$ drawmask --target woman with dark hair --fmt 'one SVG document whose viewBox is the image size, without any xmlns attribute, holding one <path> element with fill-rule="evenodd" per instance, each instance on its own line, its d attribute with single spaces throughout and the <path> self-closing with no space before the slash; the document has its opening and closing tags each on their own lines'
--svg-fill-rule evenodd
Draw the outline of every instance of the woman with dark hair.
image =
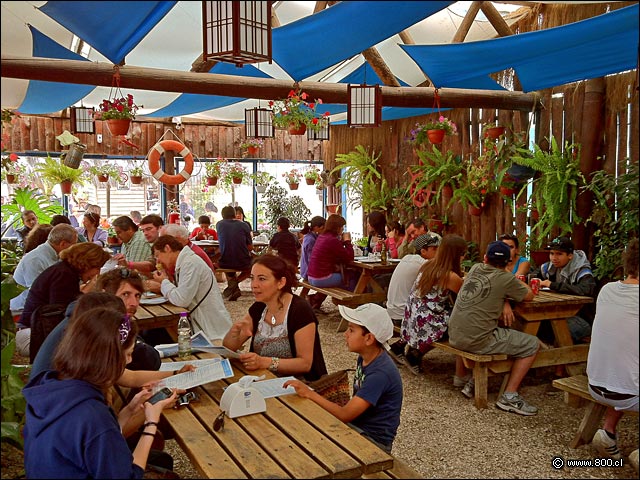
<svg viewBox="0 0 640 480">
<path fill-rule="evenodd" d="M 519 241 L 516 235 L 508 234 L 502 234 L 497 239 L 508 245 L 511 251 L 511 256 L 509 262 L 505 268 L 506 271 L 516 275 L 526 275 L 530 273 L 530 261 L 519 255 Z"/>
<path fill-rule="evenodd" d="M 439 246 L 435 257 L 422 266 L 414 283 L 406 303 L 404 317 L 401 328 L 400 339 L 408 344 L 408 350 L 406 356 L 410 369 L 415 373 L 421 372 L 422 357 L 433 348 L 432 343 L 443 339 L 447 331 L 448 321 L 457 294 L 462 284 L 461 262 L 466 252 L 467 244 L 463 238 L 457 235 L 446 235 Z"/>
<path fill-rule="evenodd" d="M 269 243 L 270 248 L 275 249 L 278 255 L 290 263 L 295 272 L 297 268 L 301 246 L 296 235 L 289 231 L 290 225 L 290 220 L 286 217 L 280 217 L 277 221 L 277 231 L 271 239 Z"/>
<path fill-rule="evenodd" d="M 250 222 L 247 221 L 246 218 L 243 208 L 238 205 L 234 207 L 235 213 L 235 217 L 236 219 L 244 222 L 249 226 L 251 231 L 253 231 L 253 228 Z"/>
<path fill-rule="evenodd" d="M 306 222 L 300 233 L 304 235 L 302 244 L 302 248 L 300 262 L 300 274 L 302 279 L 306 280 L 307 276 L 308 264 L 310 260 L 312 250 L 320 233 L 324 228 L 326 221 L 325 217 L 318 216 L 314 216 L 311 220 Z"/>
<path fill-rule="evenodd" d="M 49 233 L 53 227 L 51 224 L 38 224 L 28 233 L 24 243 L 24 252 L 25 254 L 29 252 L 47 241 Z"/>
<path fill-rule="evenodd" d="M 100 246 L 106 245 L 108 236 L 108 232 L 100 227 L 100 215 L 92 212 L 85 212 L 82 222 L 83 222 L 83 227 L 78 227 L 76 228 L 79 234 L 83 235 L 87 240 Z"/>
<path fill-rule="evenodd" d="M 54 370 L 44 371 L 31 380 L 23 390 L 27 405 L 24 433 L 25 469 L 28 478 L 46 478 L 54 474 L 61 478 L 142 478 L 158 427 L 162 409 L 175 403 L 176 391 L 170 397 L 154 404 L 148 403 L 152 391 L 144 389 L 133 398 L 129 408 L 125 408 L 117 418 L 108 402 L 109 390 L 121 376 L 134 348 L 137 330 L 137 325 L 119 311 L 100 307 L 81 312 L 66 332 L 54 358 Z M 144 408 L 145 420 L 140 438 L 132 454 L 120 429 L 128 420 L 128 415 L 140 408 Z"/>
<path fill-rule="evenodd" d="M 268 369 L 278 375 L 291 375 L 300 376 L 310 381 L 316 380 L 327 372 L 322 352 L 318 330 L 318 322 L 309 304 L 303 299 L 291 292 L 297 284 L 295 274 L 288 262 L 278 256 L 270 255 L 263 255 L 253 259 L 251 273 L 251 286 L 256 301 L 242 320 L 235 322 L 223 339 L 223 346 L 236 351 L 251 337 L 250 352 L 241 354 L 240 360 L 247 370 Z"/>
<path fill-rule="evenodd" d="M 313 248 L 309 262 L 307 274 L 309 283 L 320 287 L 341 287 L 353 291 L 357 281 L 355 277 L 344 280 L 340 269 L 354 260 L 354 253 L 351 240 L 342 240 L 341 236 L 346 222 L 344 218 L 337 214 L 333 214 L 328 217 L 323 231 L 318 237 Z"/>
<path fill-rule="evenodd" d="M 393 221 L 388 223 L 386 228 L 387 234 L 387 238 L 385 241 L 386 246 L 391 258 L 396 259 L 398 258 L 398 246 L 401 244 L 405 237 L 405 227 L 397 221 Z"/>
<path fill-rule="evenodd" d="M 386 218 L 384 212 L 378 211 L 373 211 L 368 215 L 367 220 L 368 241 L 369 251 L 372 252 L 377 252 L 381 251 L 382 244 L 386 239 Z"/>
</svg>

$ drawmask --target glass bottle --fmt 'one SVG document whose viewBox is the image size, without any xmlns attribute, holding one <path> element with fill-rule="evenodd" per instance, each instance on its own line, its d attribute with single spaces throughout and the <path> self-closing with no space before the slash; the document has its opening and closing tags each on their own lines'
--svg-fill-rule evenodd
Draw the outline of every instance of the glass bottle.
<svg viewBox="0 0 640 480">
<path fill-rule="evenodd" d="M 386 264 L 387 262 L 387 250 L 386 243 L 384 240 L 381 242 L 381 246 L 380 259 L 382 264 Z"/>
<path fill-rule="evenodd" d="M 188 317 L 188 312 L 181 312 L 178 322 L 178 357 L 183 358 L 189 356 L 191 353 L 191 329 Z"/>
</svg>

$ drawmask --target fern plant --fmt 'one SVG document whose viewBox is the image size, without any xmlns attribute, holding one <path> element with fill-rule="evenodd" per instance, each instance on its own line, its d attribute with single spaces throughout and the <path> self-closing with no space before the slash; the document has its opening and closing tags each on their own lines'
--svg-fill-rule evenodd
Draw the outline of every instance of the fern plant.
<svg viewBox="0 0 640 480">
<path fill-rule="evenodd" d="M 572 231 L 573 225 L 581 221 L 577 214 L 576 207 L 576 199 L 580 188 L 585 184 L 585 180 L 579 168 L 580 162 L 580 145 L 565 142 L 563 150 L 559 147 L 555 138 L 551 137 L 549 141 L 551 147 L 549 151 L 542 150 L 538 145 L 534 145 L 533 154 L 529 156 L 521 155 L 513 156 L 514 163 L 531 168 L 537 172 L 537 177 L 534 181 L 531 205 L 539 212 L 539 218 L 531 230 L 530 249 L 538 249 L 544 244 L 554 229 L 558 230 L 557 235 L 567 235 Z"/>
<path fill-rule="evenodd" d="M 345 187 L 350 197 L 349 205 L 355 208 L 363 207 L 368 212 L 380 207 L 382 197 L 390 201 L 387 183 L 382 178 L 381 170 L 378 163 L 382 153 L 370 152 L 361 145 L 357 145 L 354 151 L 344 154 L 338 154 L 336 158 L 337 165 L 328 175 L 339 174 L 342 170 L 342 177 L 336 182 L 335 187 Z M 388 208 L 386 203 L 384 209 Z"/>
<path fill-rule="evenodd" d="M 441 152 L 434 144 L 430 150 L 417 150 L 416 152 L 421 161 L 421 165 L 415 165 L 411 167 L 412 172 L 418 174 L 415 190 L 418 191 L 422 189 L 435 191 L 434 202 L 439 201 L 443 188 L 448 185 L 456 189 L 464 171 L 464 166 L 459 156 L 455 156 L 452 151 Z"/>
</svg>

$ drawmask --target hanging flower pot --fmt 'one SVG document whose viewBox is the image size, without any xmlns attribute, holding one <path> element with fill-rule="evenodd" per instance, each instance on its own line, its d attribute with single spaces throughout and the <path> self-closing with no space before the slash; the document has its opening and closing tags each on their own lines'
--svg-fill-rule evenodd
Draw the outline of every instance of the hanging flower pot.
<svg viewBox="0 0 640 480">
<path fill-rule="evenodd" d="M 12 184 L 16 183 L 16 175 L 12 174 L 8 174 L 6 175 L 7 183 Z"/>
<path fill-rule="evenodd" d="M 499 136 L 504 134 L 506 130 L 506 126 L 495 126 L 497 127 L 493 127 L 486 129 L 485 133 L 485 137 L 488 138 L 495 140 L 495 139 L 499 138 Z"/>
<path fill-rule="evenodd" d="M 180 224 L 180 213 L 178 212 L 170 212 L 168 216 L 168 223 Z"/>
<path fill-rule="evenodd" d="M 442 195 L 446 203 L 452 198 L 453 194 L 453 189 L 451 185 L 447 184 L 442 187 Z"/>
<path fill-rule="evenodd" d="M 444 222 L 440 219 L 433 218 L 428 220 L 428 226 L 429 230 L 439 234 L 441 234 L 444 229 Z"/>
<path fill-rule="evenodd" d="M 135 184 L 138 185 L 142 183 L 143 177 L 141 176 L 137 176 L 131 175 L 130 178 L 131 184 Z"/>
<path fill-rule="evenodd" d="M 500 189 L 500 193 L 505 196 L 510 197 L 514 195 L 516 191 L 516 189 L 511 187 L 507 187 L 501 186 Z"/>
<path fill-rule="evenodd" d="M 476 207 L 472 205 L 468 205 L 468 213 L 473 216 L 480 216 L 482 212 L 482 208 L 480 207 Z"/>
<path fill-rule="evenodd" d="M 64 194 L 70 195 L 72 192 L 72 182 L 69 180 L 65 180 L 60 183 L 61 193 Z"/>
<path fill-rule="evenodd" d="M 250 146 L 248 147 L 247 148 L 247 152 L 250 156 L 254 156 L 258 154 L 259 150 L 259 147 L 257 146 Z"/>
<path fill-rule="evenodd" d="M 213 176 L 211 177 L 206 177 L 207 185 L 209 186 L 213 186 L 217 185 L 218 179 L 218 177 Z"/>
<path fill-rule="evenodd" d="M 242 177 L 232 177 L 232 183 L 235 184 L 241 184 L 242 182 Z"/>
<path fill-rule="evenodd" d="M 336 214 L 338 210 L 338 204 L 327 204 L 326 206 L 328 213 L 332 214 Z"/>
<path fill-rule="evenodd" d="M 299 185 L 298 183 L 290 183 L 288 184 L 291 191 L 292 190 L 296 190 L 298 189 Z"/>
<path fill-rule="evenodd" d="M 112 135 L 116 136 L 117 135 L 126 135 L 129 129 L 131 121 L 130 119 L 110 119 L 106 121 L 109 129 Z"/>
<path fill-rule="evenodd" d="M 306 132 L 307 127 L 305 124 L 301 124 L 297 125 L 292 124 L 288 127 L 288 131 L 290 135 L 304 135 Z"/>
<path fill-rule="evenodd" d="M 444 138 L 446 131 L 445 129 L 434 129 L 432 130 L 427 130 L 427 134 L 429 141 L 433 144 L 441 144 Z"/>
<path fill-rule="evenodd" d="M 98 174 L 97 177 L 99 182 L 108 182 L 109 178 L 109 175 L 107 174 Z"/>
<path fill-rule="evenodd" d="M 264 194 L 267 188 L 267 186 L 265 185 L 256 185 L 255 188 L 256 192 L 260 194 Z"/>
<path fill-rule="evenodd" d="M 315 183 L 315 179 L 313 178 L 305 178 L 305 181 L 307 185 L 314 185 Z"/>
</svg>

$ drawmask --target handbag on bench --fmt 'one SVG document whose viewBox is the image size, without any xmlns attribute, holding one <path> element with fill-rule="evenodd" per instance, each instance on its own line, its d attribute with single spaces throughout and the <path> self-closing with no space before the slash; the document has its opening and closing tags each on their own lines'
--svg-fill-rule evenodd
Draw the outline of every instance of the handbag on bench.
<svg viewBox="0 0 640 480">
<path fill-rule="evenodd" d="M 325 374 L 317 380 L 308 383 L 308 386 L 327 399 L 341 406 L 343 406 L 347 404 L 351 398 L 351 385 L 349 381 L 349 377 L 348 372 L 356 370 L 353 369 L 344 369 L 329 374 Z"/>
</svg>

